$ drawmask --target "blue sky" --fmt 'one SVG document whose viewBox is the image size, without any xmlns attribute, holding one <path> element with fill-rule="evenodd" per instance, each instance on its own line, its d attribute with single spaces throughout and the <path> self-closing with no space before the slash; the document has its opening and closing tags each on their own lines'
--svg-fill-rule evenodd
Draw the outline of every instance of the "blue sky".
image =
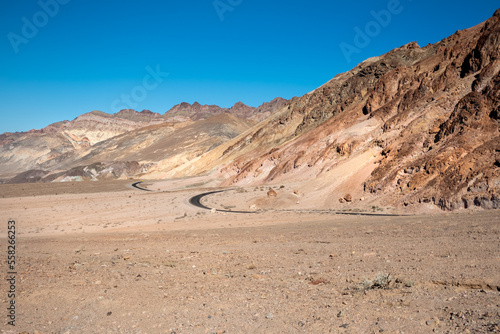
<svg viewBox="0 0 500 334">
<path fill-rule="evenodd" d="M 79 115 L 94 110 L 112 113 L 127 107 L 138 110 L 147 109 L 163 114 L 175 104 L 185 101 L 229 107 L 239 101 L 255 106 L 279 96 L 286 98 L 303 95 L 367 58 L 379 55 L 414 40 L 422 46 L 439 41 L 458 30 L 473 26 L 489 18 L 499 6 L 497 1 L 432 1 L 426 0 L 342 1 L 187 0 L 182 1 L 152 0 L 135 1 L 129 0 L 42 0 L 38 1 L 3 1 L 0 5 L 0 133 L 38 129 L 56 121 L 73 119 Z M 355 39 L 358 30 L 369 32 L 368 39 Z"/>
</svg>

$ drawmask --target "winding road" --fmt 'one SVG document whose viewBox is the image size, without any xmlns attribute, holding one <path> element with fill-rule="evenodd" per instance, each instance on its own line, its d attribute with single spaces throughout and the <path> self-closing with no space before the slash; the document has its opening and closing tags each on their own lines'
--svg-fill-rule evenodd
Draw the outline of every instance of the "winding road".
<svg viewBox="0 0 500 334">
<path fill-rule="evenodd" d="M 133 187 L 140 190 L 147 191 L 152 191 L 152 190 L 144 188 L 139 187 L 138 184 L 142 183 L 144 181 L 140 181 L 136 182 L 130 185 Z"/>
<path fill-rule="evenodd" d="M 209 210 L 211 210 L 214 208 L 210 208 L 206 206 L 201 203 L 201 199 L 205 196 L 216 193 L 227 191 L 232 189 L 227 189 L 229 190 L 221 190 L 208 192 L 204 193 L 194 196 L 189 199 L 189 203 L 197 207 Z M 242 213 L 257 213 L 254 211 L 233 211 L 229 210 L 215 209 L 216 211 L 221 212 Z"/>
<path fill-rule="evenodd" d="M 217 193 L 228 191 L 233 189 L 227 189 L 223 190 L 212 191 L 208 192 L 199 194 L 192 197 L 188 200 L 190 204 L 196 207 L 208 210 L 215 210 L 218 212 L 238 213 L 249 214 L 258 213 L 258 211 L 239 211 L 227 210 L 211 208 L 206 206 L 201 203 L 201 199 L 206 196 Z M 314 212 L 319 213 L 325 213 L 345 215 L 371 216 L 387 217 L 406 216 L 408 215 L 392 214 L 375 213 L 363 212 L 351 212 L 341 211 L 319 210 L 313 210 Z M 137 186 L 143 181 L 139 181 L 130 185 L 137 189 L 145 191 L 152 191 L 152 190 L 144 188 Z M 284 210 L 287 211 L 297 211 L 291 210 Z"/>
<path fill-rule="evenodd" d="M 390 217 L 398 216 L 402 216 L 404 215 L 392 214 L 383 214 L 363 212 L 345 212 L 339 211 L 319 210 L 313 212 L 322 213 L 329 213 L 345 215 L 375 216 Z M 206 206 L 201 203 L 201 199 L 205 196 L 226 191 L 233 189 L 228 189 L 226 190 L 221 190 L 208 192 L 204 193 L 194 196 L 189 199 L 189 203 L 195 206 L 204 209 L 211 210 L 213 209 Z M 214 209 L 219 212 L 242 213 L 258 213 L 255 211 L 236 211 L 228 210 Z M 289 211 L 294 211 L 293 209 Z M 284 210 L 287 211 L 289 210 Z"/>
</svg>

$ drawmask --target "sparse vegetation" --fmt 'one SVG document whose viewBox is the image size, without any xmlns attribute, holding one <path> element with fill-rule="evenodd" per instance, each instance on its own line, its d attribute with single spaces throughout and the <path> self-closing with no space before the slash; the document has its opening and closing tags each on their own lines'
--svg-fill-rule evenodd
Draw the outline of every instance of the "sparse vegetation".
<svg viewBox="0 0 500 334">
<path fill-rule="evenodd" d="M 380 273 L 372 280 L 365 279 L 362 284 L 362 286 L 363 290 L 382 289 L 388 289 L 391 282 L 392 282 L 392 278 L 390 274 L 386 273 Z"/>
</svg>

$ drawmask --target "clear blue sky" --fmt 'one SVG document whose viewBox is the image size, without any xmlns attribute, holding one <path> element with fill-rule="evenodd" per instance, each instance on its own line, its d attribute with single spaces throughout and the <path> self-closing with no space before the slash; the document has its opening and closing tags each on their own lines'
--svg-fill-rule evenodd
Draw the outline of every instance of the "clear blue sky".
<svg viewBox="0 0 500 334">
<path fill-rule="evenodd" d="M 239 100 L 254 107 L 277 96 L 288 98 L 302 95 L 314 89 L 341 72 L 347 71 L 366 58 L 379 55 L 414 40 L 422 46 L 439 41 L 460 29 L 468 28 L 490 18 L 499 5 L 497 1 L 401 0 L 399 6 L 395 6 L 395 0 L 323 1 L 265 0 L 145 0 L 141 1 L 123 0 L 42 0 L 38 1 L 3 1 L 0 5 L 0 133 L 38 129 L 56 121 L 73 119 L 79 115 L 94 110 L 111 113 L 128 106 L 138 110 L 147 109 L 163 114 L 175 104 L 185 101 L 229 107 Z M 370 42 L 360 41 L 355 45 L 356 27 L 362 30 L 372 28 Z M 393 5 L 390 18 L 381 16 L 382 23 L 376 23 L 371 11 L 379 12 Z M 357 47 L 356 53 L 345 56 L 340 44 Z"/>
</svg>

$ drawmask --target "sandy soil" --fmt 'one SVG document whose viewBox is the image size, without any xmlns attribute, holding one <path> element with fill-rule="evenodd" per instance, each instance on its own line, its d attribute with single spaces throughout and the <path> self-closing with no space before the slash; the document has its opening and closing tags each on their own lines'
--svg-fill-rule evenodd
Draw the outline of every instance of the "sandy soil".
<svg viewBox="0 0 500 334">
<path fill-rule="evenodd" d="M 500 211 L 483 211 L 386 217 L 347 216 L 300 207 L 300 202 L 307 202 L 307 193 L 293 194 L 294 185 L 275 186 L 278 198 L 266 198 L 268 187 L 233 190 L 206 197 L 203 201 L 207 206 L 232 210 L 253 208 L 253 214 L 215 213 L 188 205 L 188 198 L 209 189 L 210 182 L 202 178 L 165 182 L 147 182 L 143 185 L 154 191 L 146 192 L 131 188 L 129 182 L 65 184 L 40 186 L 0 185 L 0 226 L 1 272 L 7 276 L 7 221 L 15 218 L 17 231 L 16 328 L 7 325 L 8 287 L 3 279 L 1 287 L 2 333 L 366 333 L 477 333 L 500 332 Z"/>
</svg>

